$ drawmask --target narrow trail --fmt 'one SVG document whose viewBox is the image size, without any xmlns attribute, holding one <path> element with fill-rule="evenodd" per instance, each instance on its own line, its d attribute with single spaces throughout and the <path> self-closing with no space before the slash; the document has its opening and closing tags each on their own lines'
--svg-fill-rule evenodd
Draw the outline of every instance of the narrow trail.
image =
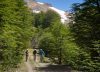
<svg viewBox="0 0 100 72">
<path fill-rule="evenodd" d="M 33 72 L 33 70 L 32 66 L 28 60 L 27 62 L 25 62 L 27 69 L 28 72 Z"/>
<path fill-rule="evenodd" d="M 69 66 L 63 65 L 51 64 L 50 60 L 49 62 L 42 62 L 41 64 L 40 59 L 40 57 L 37 53 L 37 58 L 35 63 L 34 61 L 34 69 L 35 71 L 33 72 L 74 72 L 76 71 L 71 71 L 71 68 Z M 47 59 L 46 58 L 46 60 L 47 60 Z"/>
<path fill-rule="evenodd" d="M 25 63 L 27 68 L 27 72 L 79 72 L 77 71 L 72 71 L 70 67 L 65 65 L 63 65 L 51 64 L 50 62 L 46 63 L 43 62 L 43 63 L 40 62 L 40 58 L 38 54 L 37 53 L 37 57 L 36 62 L 33 61 L 33 57 L 32 52 L 34 50 L 30 50 L 29 55 L 29 60 L 26 62 Z"/>
<path fill-rule="evenodd" d="M 34 59 L 33 58 L 31 50 L 27 50 L 29 51 L 29 57 L 27 62 L 25 62 L 26 67 L 28 72 L 35 72 L 33 68 L 33 66 L 30 61 L 30 60 Z"/>
</svg>

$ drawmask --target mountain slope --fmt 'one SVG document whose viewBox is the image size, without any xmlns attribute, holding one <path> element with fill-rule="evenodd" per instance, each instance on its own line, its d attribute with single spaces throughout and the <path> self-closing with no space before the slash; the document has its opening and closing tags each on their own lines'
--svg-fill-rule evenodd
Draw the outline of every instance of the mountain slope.
<svg viewBox="0 0 100 72">
<path fill-rule="evenodd" d="M 49 9 L 53 10 L 59 14 L 61 18 L 61 21 L 62 23 L 69 22 L 68 13 L 64 11 L 58 9 L 52 6 L 51 4 L 38 2 L 30 0 L 24 0 L 27 2 L 27 6 L 31 9 L 33 9 L 31 10 L 35 13 L 38 13 L 42 11 L 45 12 L 48 10 L 51 10 Z"/>
</svg>

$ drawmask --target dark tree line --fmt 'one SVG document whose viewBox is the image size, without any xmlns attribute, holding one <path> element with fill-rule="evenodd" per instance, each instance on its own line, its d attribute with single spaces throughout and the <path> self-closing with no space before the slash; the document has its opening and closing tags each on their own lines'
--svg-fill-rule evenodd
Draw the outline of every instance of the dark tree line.
<svg viewBox="0 0 100 72">
<path fill-rule="evenodd" d="M 69 26 L 71 27 L 73 34 L 74 32 L 75 41 L 81 48 L 85 50 L 86 53 L 90 55 L 90 62 L 88 62 L 88 63 L 92 64 L 88 66 L 87 64 L 87 68 L 91 67 L 90 68 L 90 70 L 88 71 L 93 72 L 99 72 L 100 70 L 99 66 L 100 68 L 100 19 L 99 21 L 100 17 L 100 0 L 85 0 L 83 3 L 79 4 L 80 3 L 73 4 L 73 10 L 74 16 L 73 20 L 74 18 L 74 23 Z"/>
</svg>

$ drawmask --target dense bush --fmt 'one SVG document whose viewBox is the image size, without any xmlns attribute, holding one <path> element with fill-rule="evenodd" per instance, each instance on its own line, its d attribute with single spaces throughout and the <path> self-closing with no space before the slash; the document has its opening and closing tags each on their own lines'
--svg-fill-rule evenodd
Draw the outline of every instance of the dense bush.
<svg viewBox="0 0 100 72">
<path fill-rule="evenodd" d="M 59 63 L 73 65 L 73 62 L 75 65 L 75 62 L 77 59 L 79 51 L 79 47 L 75 44 L 74 39 L 71 32 L 70 33 L 70 29 L 66 24 L 62 24 L 60 20 L 60 17 L 56 12 L 52 11 L 48 11 L 45 13 L 41 12 L 41 13 L 35 15 L 35 25 L 34 25 L 37 29 L 38 30 L 36 35 L 38 35 L 38 44 L 39 48 L 41 48 L 45 51 L 46 55 L 47 56 L 53 61 Z"/>
<path fill-rule="evenodd" d="M 28 9 L 26 8 L 23 0 L 0 0 L 0 72 L 6 70 L 4 71 L 8 70 L 6 71 L 9 72 L 9 70 L 15 67 L 16 67 L 17 64 L 21 62 L 22 58 L 22 56 L 23 50 L 27 48 L 29 43 L 30 38 L 31 40 L 32 34 L 32 22 L 33 18 L 32 20 L 32 15 Z"/>
<path fill-rule="evenodd" d="M 73 16 L 74 23 L 71 24 L 70 22 L 70 26 L 73 33 L 75 40 L 75 41 L 77 44 L 82 50 L 82 52 L 78 53 L 82 56 L 79 56 L 79 61 L 77 62 L 81 64 L 78 64 L 78 68 L 81 70 L 87 71 L 90 72 L 99 72 L 100 70 L 100 66 L 99 68 L 100 62 L 100 19 L 99 21 L 100 15 L 100 1 L 98 0 L 85 0 L 83 3 L 79 4 L 80 3 L 73 4 L 73 13 L 72 11 L 74 18 Z"/>
</svg>

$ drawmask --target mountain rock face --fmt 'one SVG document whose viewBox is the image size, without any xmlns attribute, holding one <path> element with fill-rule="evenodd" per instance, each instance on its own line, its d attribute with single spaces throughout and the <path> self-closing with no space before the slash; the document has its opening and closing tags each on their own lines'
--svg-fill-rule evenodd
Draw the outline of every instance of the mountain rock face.
<svg viewBox="0 0 100 72">
<path fill-rule="evenodd" d="M 43 3 L 31 0 L 25 0 L 25 1 L 27 4 L 28 8 L 30 8 L 34 13 L 38 13 L 42 11 L 45 12 L 48 10 L 52 10 L 56 12 L 60 15 L 61 19 L 61 22 L 64 23 L 68 23 L 69 22 L 69 18 L 67 17 L 69 17 L 69 13 L 66 12 L 58 9 L 54 7 L 50 4 L 46 3 Z"/>
</svg>

